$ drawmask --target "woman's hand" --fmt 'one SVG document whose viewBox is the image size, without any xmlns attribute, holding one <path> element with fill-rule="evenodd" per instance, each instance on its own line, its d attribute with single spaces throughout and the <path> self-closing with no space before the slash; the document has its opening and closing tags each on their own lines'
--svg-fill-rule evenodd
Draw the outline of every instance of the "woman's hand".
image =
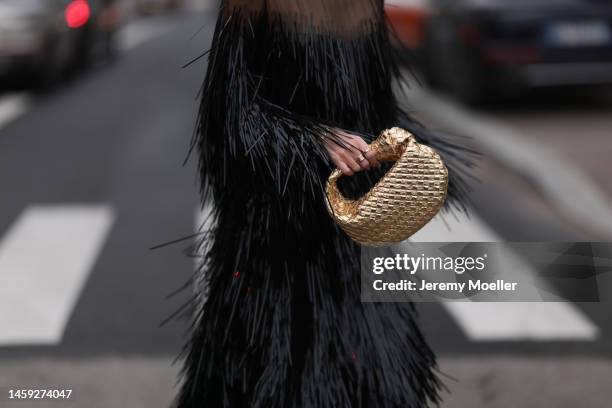
<svg viewBox="0 0 612 408">
<path fill-rule="evenodd" d="M 369 169 L 371 167 L 379 167 L 380 163 L 376 160 L 374 152 L 369 149 L 369 145 L 359 136 L 353 135 L 339 129 L 332 129 L 334 137 L 324 138 L 324 144 L 331 160 L 345 175 L 352 175 L 356 172 Z"/>
</svg>

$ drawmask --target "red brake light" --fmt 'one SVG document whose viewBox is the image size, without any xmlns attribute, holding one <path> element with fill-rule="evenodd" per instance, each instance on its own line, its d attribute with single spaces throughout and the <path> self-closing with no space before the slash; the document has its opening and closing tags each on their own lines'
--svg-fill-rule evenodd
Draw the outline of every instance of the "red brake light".
<svg viewBox="0 0 612 408">
<path fill-rule="evenodd" d="M 86 0 L 72 0 L 67 6 L 64 14 L 66 23 L 68 27 L 73 28 L 78 28 L 84 26 L 89 20 L 91 16 L 91 12 L 89 4 Z"/>
</svg>

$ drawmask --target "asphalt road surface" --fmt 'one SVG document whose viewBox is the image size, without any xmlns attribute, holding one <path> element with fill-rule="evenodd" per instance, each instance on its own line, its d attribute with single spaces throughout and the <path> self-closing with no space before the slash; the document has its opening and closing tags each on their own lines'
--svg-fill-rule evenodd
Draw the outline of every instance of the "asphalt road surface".
<svg viewBox="0 0 612 408">
<path fill-rule="evenodd" d="M 76 382 L 95 377 L 99 369 L 113 385 L 112 372 L 145 373 L 133 387 L 144 386 L 153 369 L 164 373 L 151 382 L 170 381 L 174 374 L 168 363 L 183 343 L 187 322 L 174 321 L 160 328 L 158 324 L 188 299 L 189 290 L 166 301 L 165 296 L 183 284 L 192 274 L 193 260 L 181 253 L 187 242 L 151 251 L 149 247 L 191 234 L 199 218 L 194 162 L 182 165 L 193 129 L 197 106 L 195 99 L 206 66 L 203 60 L 184 70 L 180 66 L 207 49 L 213 27 L 213 16 L 191 13 L 133 24 L 122 57 L 110 66 L 98 67 L 67 82 L 64 86 L 45 96 L 33 95 L 24 89 L 0 94 L 0 285 L 0 317 L 4 324 L 0 339 L 0 359 L 8 362 L 3 373 L 0 367 L 0 386 L 16 378 L 23 382 L 36 372 Z M 452 376 L 465 378 L 485 399 L 472 405 L 494 401 L 501 388 L 517 385 L 536 362 L 560 382 L 571 378 L 555 377 L 572 366 L 579 373 L 600 373 L 597 378 L 611 374 L 612 324 L 607 304 L 566 304 L 542 307 L 534 304 L 491 306 L 477 305 L 471 310 L 436 304 L 419 304 L 422 322 L 430 341 Z M 538 184 L 507 163 L 488 155 L 481 161 L 473 217 L 456 230 L 457 236 L 486 240 L 569 241 L 598 239 L 601 235 L 554 208 Z M 495 119 L 518 128 L 527 144 L 532 129 L 557 123 L 557 114 L 564 119 L 559 128 L 593 129 L 593 113 L 521 112 L 503 110 L 490 113 Z M 597 108 L 598 155 L 576 158 L 575 163 L 588 165 L 596 186 L 609 193 L 609 179 L 600 172 L 611 169 L 607 161 L 612 144 L 603 129 L 612 129 L 611 106 L 603 101 Z M 575 392 L 589 392 L 595 407 L 603 390 L 596 381 Z M 441 241 L 453 241 L 443 228 L 429 231 Z M 500 365 L 510 368 L 497 378 L 485 378 Z M 477 325 L 489 325 L 499 330 L 483 337 Z M 512 324 L 495 326 L 496 316 L 507 316 Z M 457 401 L 471 401 L 464 389 L 457 391 Z M 589 372 L 589 361 L 604 362 Z M 76 379 L 73 370 L 82 370 L 84 377 Z M 131 392 L 132 397 L 145 401 L 143 394 Z M 547 129 L 548 142 L 558 133 Z M 564 137 L 570 147 L 574 137 Z"/>
</svg>

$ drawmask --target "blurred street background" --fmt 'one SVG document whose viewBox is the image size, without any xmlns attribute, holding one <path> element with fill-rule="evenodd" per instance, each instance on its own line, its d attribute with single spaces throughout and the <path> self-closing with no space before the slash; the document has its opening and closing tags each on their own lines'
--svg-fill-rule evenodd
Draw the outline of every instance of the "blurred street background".
<svg viewBox="0 0 612 408">
<path fill-rule="evenodd" d="M 174 394 L 178 364 L 171 365 L 185 339 L 188 322 L 173 321 L 159 328 L 160 323 L 187 300 L 190 290 L 166 300 L 166 295 L 183 285 L 192 274 L 193 260 L 180 252 L 188 242 L 153 250 L 149 247 L 192 234 L 201 222 L 193 159 L 183 166 L 196 118 L 197 93 L 206 69 L 205 57 L 184 69 L 180 67 L 207 51 L 214 27 L 217 2 L 204 0 L 62 1 L 0 0 L 0 407 L 167 407 Z M 449 214 L 438 218 L 415 236 L 416 241 L 611 241 L 612 233 L 612 4 L 597 0 L 549 1 L 456 1 L 398 0 L 387 3 L 388 14 L 413 68 L 406 67 L 408 105 L 415 115 L 434 129 L 459 137 L 468 136 L 483 154 L 474 186 L 474 208 L 470 217 Z M 612 320 L 608 303 L 449 303 L 417 305 L 425 332 L 438 356 L 448 389 L 442 407 L 609 407 L 612 400 Z M 10 388 L 73 388 L 72 401 L 8 401 Z M 609 279 L 599 290 L 612 290 Z"/>
</svg>

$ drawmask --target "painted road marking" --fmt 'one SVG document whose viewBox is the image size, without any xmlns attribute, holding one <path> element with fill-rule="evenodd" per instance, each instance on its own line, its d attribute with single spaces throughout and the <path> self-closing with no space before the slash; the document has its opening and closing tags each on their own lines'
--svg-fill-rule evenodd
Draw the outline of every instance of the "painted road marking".
<svg viewBox="0 0 612 408">
<path fill-rule="evenodd" d="M 15 93 L 3 95 L 0 95 L 0 130 L 26 112 L 31 105 L 31 97 L 25 92 L 23 93 Z"/>
<path fill-rule="evenodd" d="M 468 338 L 473 341 L 516 341 L 520 340 L 539 341 L 560 341 L 564 340 L 583 341 L 592 341 L 598 337 L 599 331 L 586 315 L 570 303 L 551 303 L 547 302 L 535 303 L 478 303 L 456 302 L 454 303 L 445 303 L 446 309 L 454 318 Z"/>
<path fill-rule="evenodd" d="M 169 32 L 175 25 L 175 21 L 162 17 L 151 17 L 153 18 L 136 20 L 128 24 L 119 32 L 118 37 L 119 49 L 125 52 L 133 49 L 148 42 Z"/>
<path fill-rule="evenodd" d="M 432 219 L 432 221 L 410 238 L 410 241 L 419 242 L 495 242 L 500 240 L 499 236 L 484 222 L 478 216 L 471 214 L 469 219 L 465 215 L 445 214 L 441 214 Z"/>
<path fill-rule="evenodd" d="M 106 239 L 115 218 L 114 211 L 107 205 L 65 205 L 61 206 L 29 206 L 18 218 L 0 242 L 0 345 L 51 345 L 59 343 L 74 306 Z"/>
<path fill-rule="evenodd" d="M 509 128 L 485 115 L 469 111 L 455 103 L 444 100 L 416 85 L 404 89 L 410 105 L 418 107 L 418 111 L 436 121 L 438 127 L 451 130 L 455 133 L 465 135 L 474 139 L 479 149 L 495 158 L 518 173 L 522 174 L 537 184 L 544 194 L 548 196 L 551 204 L 555 206 L 578 224 L 583 225 L 607 238 L 612 238 L 612 208 L 606 195 L 582 170 L 574 165 L 571 160 L 565 159 L 546 146 L 532 139 L 522 138 Z M 577 201 L 576 197 L 582 197 Z"/>
<path fill-rule="evenodd" d="M 571 303 L 551 302 L 520 303 L 516 302 L 442 302 L 442 306 L 453 318 L 466 336 L 473 341 L 510 341 L 531 340 L 535 341 L 568 340 L 595 340 L 599 334 L 599 330 L 589 317 L 584 314 Z M 469 219 L 462 215 L 456 217 L 452 216 L 437 217 L 411 238 L 412 242 L 502 242 L 501 238 L 473 213 Z M 504 254 L 504 265 L 511 269 L 517 280 L 523 277 L 534 277 L 533 268 L 515 254 L 509 252 Z"/>
</svg>

